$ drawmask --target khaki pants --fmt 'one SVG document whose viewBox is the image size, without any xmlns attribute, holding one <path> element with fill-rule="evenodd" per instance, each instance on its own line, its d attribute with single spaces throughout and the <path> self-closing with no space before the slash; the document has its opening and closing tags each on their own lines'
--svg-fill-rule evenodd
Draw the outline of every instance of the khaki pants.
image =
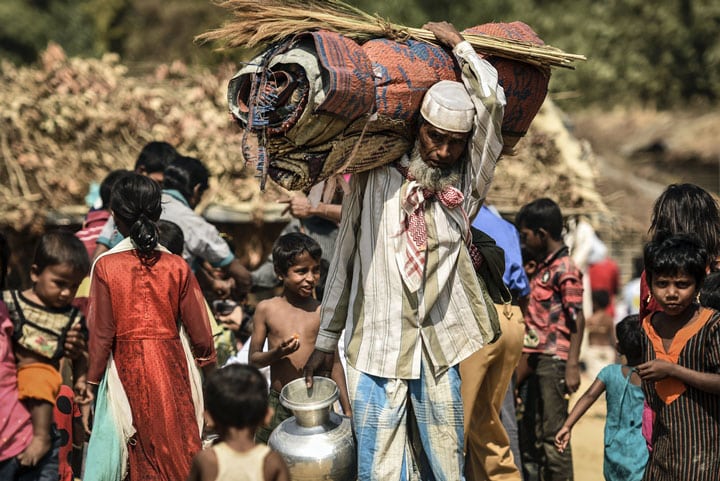
<svg viewBox="0 0 720 481">
<path fill-rule="evenodd" d="M 510 448 L 508 436 L 500 420 L 500 410 L 514 371 L 521 357 L 524 332 L 524 319 L 518 306 L 511 306 L 509 319 L 505 314 L 504 306 L 496 305 L 500 320 L 502 335 L 496 343 L 487 345 L 460 364 L 461 386 L 461 394 L 463 399 L 466 455 L 465 462 L 465 474 L 467 481 L 489 480 L 496 481 L 521 481 L 521 476 L 514 462 Z"/>
</svg>

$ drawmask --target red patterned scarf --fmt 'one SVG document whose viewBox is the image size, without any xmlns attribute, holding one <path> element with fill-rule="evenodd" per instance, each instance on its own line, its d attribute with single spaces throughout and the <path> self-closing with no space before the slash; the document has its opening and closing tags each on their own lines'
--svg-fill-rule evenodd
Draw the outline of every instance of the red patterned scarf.
<svg viewBox="0 0 720 481">
<path fill-rule="evenodd" d="M 426 260 L 427 238 L 427 228 L 424 215 L 426 201 L 437 200 L 450 209 L 461 207 L 464 197 L 461 191 L 451 185 L 446 186 L 441 190 L 436 192 L 423 187 L 408 170 L 405 166 L 395 164 L 396 169 L 410 182 L 401 201 L 401 205 L 405 216 L 403 221 L 401 233 L 406 236 L 404 273 L 409 288 L 413 291 L 417 290 L 423 278 Z"/>
</svg>

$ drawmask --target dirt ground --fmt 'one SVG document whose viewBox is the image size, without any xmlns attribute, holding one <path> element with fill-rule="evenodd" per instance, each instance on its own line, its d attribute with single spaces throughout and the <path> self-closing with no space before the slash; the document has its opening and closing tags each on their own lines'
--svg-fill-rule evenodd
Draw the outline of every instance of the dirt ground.
<svg viewBox="0 0 720 481">
<path fill-rule="evenodd" d="M 605 400 L 602 396 L 578 422 L 572 432 L 571 444 L 573 452 L 574 474 L 575 481 L 604 481 L 603 470 L 604 429 L 605 417 Z M 590 385 L 592 380 L 583 375 L 579 392 L 574 395 L 571 400 L 571 406 Z"/>
</svg>

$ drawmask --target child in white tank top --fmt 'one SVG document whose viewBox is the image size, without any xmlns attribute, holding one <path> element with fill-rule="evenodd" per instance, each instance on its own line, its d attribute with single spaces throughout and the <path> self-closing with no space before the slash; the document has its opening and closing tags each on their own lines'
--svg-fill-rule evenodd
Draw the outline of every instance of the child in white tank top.
<svg viewBox="0 0 720 481">
<path fill-rule="evenodd" d="M 257 428 L 269 421 L 273 411 L 268 407 L 268 388 L 266 379 L 256 368 L 246 365 L 232 364 L 216 371 L 207 378 L 205 385 L 205 411 L 208 428 L 213 430 L 219 435 L 219 442 L 195 455 L 188 481 L 289 481 L 288 469 L 281 456 L 263 444 L 255 444 L 254 439 Z"/>
</svg>

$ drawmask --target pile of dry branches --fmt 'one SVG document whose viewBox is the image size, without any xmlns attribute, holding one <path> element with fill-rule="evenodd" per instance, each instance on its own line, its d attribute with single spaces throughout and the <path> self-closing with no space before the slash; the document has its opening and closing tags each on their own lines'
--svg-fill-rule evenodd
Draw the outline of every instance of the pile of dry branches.
<svg viewBox="0 0 720 481">
<path fill-rule="evenodd" d="M 176 146 L 181 153 L 198 157 L 208 166 L 215 180 L 207 200 L 231 205 L 235 202 L 259 201 L 259 191 L 250 171 L 245 172 L 240 147 L 240 133 L 227 114 L 226 87 L 232 68 L 215 73 L 190 71 L 181 63 L 159 66 L 153 74 L 140 77 L 129 76 L 116 56 L 108 55 L 101 59 L 66 58 L 60 46 L 51 45 L 43 55 L 41 65 L 35 68 L 16 68 L 8 63 L 0 64 L 0 77 L 3 87 L 0 97 L 0 224 L 19 230 L 42 228 L 48 210 L 83 204 L 90 182 L 99 182 L 113 169 L 132 168 L 142 145 L 152 140 L 165 140 Z"/>
</svg>

